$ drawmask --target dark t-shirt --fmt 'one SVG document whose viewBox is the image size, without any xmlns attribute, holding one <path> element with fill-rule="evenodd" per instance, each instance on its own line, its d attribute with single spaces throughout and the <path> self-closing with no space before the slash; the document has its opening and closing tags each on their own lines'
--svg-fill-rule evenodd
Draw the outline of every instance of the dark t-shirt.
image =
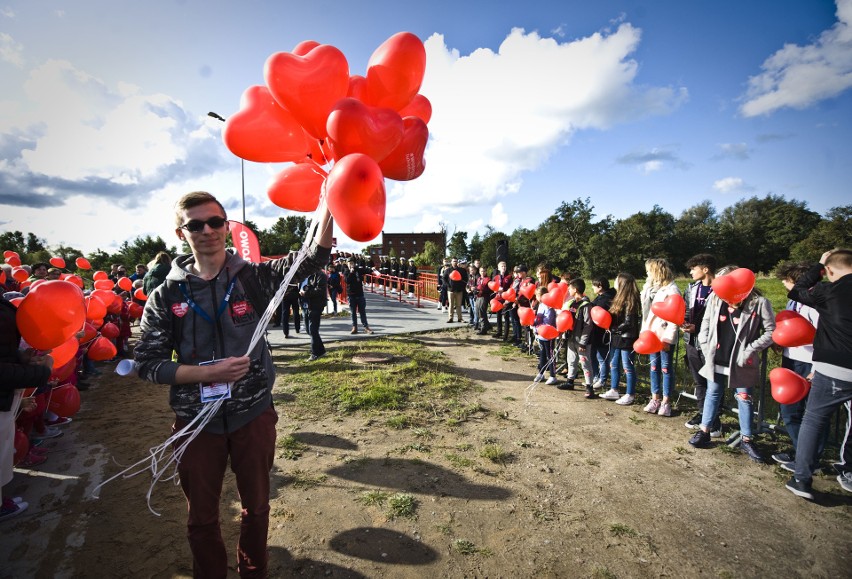
<svg viewBox="0 0 852 579">
<path fill-rule="evenodd" d="M 717 323 L 717 333 L 718 339 L 717 348 L 714 359 L 714 363 L 719 366 L 729 367 L 731 356 L 735 342 L 737 329 L 742 315 L 742 306 L 735 308 L 728 306 L 721 309 Z"/>
</svg>

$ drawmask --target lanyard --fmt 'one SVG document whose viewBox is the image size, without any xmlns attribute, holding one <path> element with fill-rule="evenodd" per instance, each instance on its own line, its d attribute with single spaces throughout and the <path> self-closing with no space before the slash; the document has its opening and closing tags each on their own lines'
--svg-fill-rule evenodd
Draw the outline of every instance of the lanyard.
<svg viewBox="0 0 852 579">
<path fill-rule="evenodd" d="M 199 315 L 206 321 L 212 324 L 215 321 L 187 294 L 185 283 L 181 282 L 179 287 L 186 300 L 188 305 Z M 226 308 L 238 277 L 234 276 L 229 283 L 224 297 L 220 305 L 216 314 L 216 322 L 218 320 Z"/>
</svg>

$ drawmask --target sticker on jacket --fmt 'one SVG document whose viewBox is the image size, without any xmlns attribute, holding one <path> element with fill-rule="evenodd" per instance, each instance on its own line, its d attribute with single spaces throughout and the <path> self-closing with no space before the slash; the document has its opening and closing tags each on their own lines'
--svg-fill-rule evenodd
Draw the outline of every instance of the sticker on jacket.
<svg viewBox="0 0 852 579">
<path fill-rule="evenodd" d="M 171 309 L 174 314 L 175 315 L 181 318 L 185 316 L 189 309 L 189 305 L 185 302 L 180 303 L 176 303 L 172 304 Z"/>
</svg>

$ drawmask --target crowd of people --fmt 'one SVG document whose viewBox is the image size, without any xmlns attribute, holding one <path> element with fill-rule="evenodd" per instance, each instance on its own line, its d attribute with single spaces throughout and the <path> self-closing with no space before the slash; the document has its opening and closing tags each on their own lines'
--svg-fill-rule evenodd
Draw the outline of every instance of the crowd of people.
<svg viewBox="0 0 852 579">
<path fill-rule="evenodd" d="M 274 458 L 276 413 L 270 396 L 276 373 L 260 320 L 278 286 L 290 281 L 276 321 L 288 337 L 291 313 L 298 332 L 301 318 L 311 339 L 310 361 L 326 355 L 319 329 L 323 313 L 346 295 L 353 332 L 371 332 L 365 309 L 364 284 L 391 285 L 390 293 L 414 294 L 418 276 L 413 260 L 384 258 L 377 266 L 357 255 L 331 259 L 331 216 L 326 211 L 307 250 L 260 264 L 250 264 L 225 249 L 227 214 L 211 194 L 199 192 L 185 195 L 176 206 L 176 234 L 192 251 L 173 260 L 161 253 L 149 266 L 138 265 L 131 276 L 119 263 L 108 274 L 129 305 L 135 296 L 117 286 L 124 276 L 148 298 L 133 354 L 140 379 L 171 385 L 170 404 L 176 415 L 174 433 L 196 420 L 210 400 L 224 402 L 193 434 L 185 436 L 178 471 L 189 506 L 187 529 L 196 574 L 217 574 L 228 566 L 219 528 L 219 496 L 227 462 L 236 474 L 242 508 L 237 567 L 241 574 L 264 573 L 267 565 L 266 535 L 269 513 L 269 472 Z M 662 318 L 655 306 L 680 295 L 671 265 L 664 259 L 648 259 L 643 287 L 628 273 L 617 274 L 612 288 L 606 276 L 592 278 L 590 291 L 581 277 L 568 272 L 556 277 L 546 263 L 538 264 L 532 277 L 526 265 L 500 262 L 490 276 L 482 263 L 447 259 L 438 270 L 438 308 L 451 324 L 468 322 L 472 330 L 539 356 L 533 380 L 565 391 L 581 387 L 586 400 L 603 399 L 627 407 L 637 401 L 637 342 L 650 333 L 662 346 L 650 353 L 649 376 L 651 395 L 642 411 L 665 418 L 672 416 L 675 346 L 683 334 L 687 364 L 694 382 L 698 412 L 686 421 L 694 448 L 707 448 L 722 431 L 720 416 L 726 390 L 731 390 L 738 409 L 740 448 L 752 461 L 765 461 L 754 444 L 753 393 L 760 380 L 760 355 L 773 345 L 775 318 L 771 304 L 755 287 L 736 300 L 724 300 L 713 291 L 713 280 L 738 269 L 731 264 L 720 268 L 712 255 L 700 254 L 686 262 L 692 281 L 682 295 L 687 308 L 681 325 Z M 782 365 L 811 382 L 810 395 L 796 404 L 782 404 L 780 412 L 790 438 L 790 449 L 771 458 L 793 474 L 785 486 L 796 495 L 813 500 L 812 478 L 821 461 L 831 416 L 843 404 L 849 414 L 852 389 L 852 250 L 826 251 L 819 264 L 787 263 L 776 272 L 788 291 L 786 309 L 799 313 L 817 328 L 813 344 L 782 349 Z M 16 464 L 32 469 L 49 458 L 40 443 L 60 434 L 73 420 L 50 411 L 50 391 L 64 384 L 85 391 L 87 377 L 97 373 L 82 344 L 68 374 L 58 377 L 51 356 L 22 342 L 12 301 L 28 290 L 6 274 L 0 309 L 0 443 L 0 486 L 11 480 L 15 431 L 28 438 L 29 450 Z M 840 487 L 852 493 L 852 461 L 848 432 L 835 466 Z M 127 355 L 130 318 L 125 309 L 111 316 L 122 331 L 115 338 L 117 356 Z M 13 517 L 28 508 L 23 498 L 3 496 L 2 519 Z M 33 280 L 62 278 L 64 272 L 45 264 L 32 264 Z M 551 298 L 564 285 L 560 304 Z M 246 344 L 257 344 L 246 354 Z"/>
<path fill-rule="evenodd" d="M 115 355 L 110 362 L 130 355 L 129 340 L 135 318 L 132 314 L 131 303 L 141 308 L 145 301 L 134 297 L 132 292 L 118 286 L 119 279 L 127 277 L 132 290 L 147 288 L 153 290 L 162 280 L 161 265 L 170 263 L 169 255 L 162 251 L 150 265 L 138 264 L 131 275 L 122 264 L 113 264 L 109 271 L 97 277 L 110 280 L 122 306 L 105 310 L 102 318 L 91 320 L 74 336 L 78 342 L 76 351 L 70 353 L 68 361 L 59 364 L 50 353 L 34 349 L 23 340 L 16 324 L 16 303 L 25 298 L 37 282 L 67 279 L 70 273 L 45 262 L 23 264 L 19 267 L 30 275 L 25 279 L 16 278 L 9 263 L 0 264 L 0 324 L 0 366 L 2 370 L 2 388 L 0 392 L 0 433 L 2 448 L 0 455 L 0 488 L 11 480 L 13 467 L 35 469 L 51 458 L 45 442 L 60 437 L 74 419 L 59 413 L 69 412 L 67 403 L 59 403 L 71 389 L 76 393 L 88 390 L 91 378 L 102 374 L 87 353 L 96 336 L 101 336 L 114 346 Z M 22 497 L 11 497 L 3 494 L 0 520 L 14 517 L 25 511 L 29 505 Z M 91 299 L 91 288 L 83 292 L 87 299 Z M 90 279 L 90 288 L 96 280 Z"/>
</svg>

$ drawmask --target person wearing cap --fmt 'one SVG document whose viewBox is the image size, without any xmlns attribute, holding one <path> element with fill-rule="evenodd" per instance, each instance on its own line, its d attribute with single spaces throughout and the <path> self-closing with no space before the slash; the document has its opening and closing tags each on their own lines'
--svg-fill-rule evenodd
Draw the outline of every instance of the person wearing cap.
<svg viewBox="0 0 852 579">
<path fill-rule="evenodd" d="M 418 278 L 418 271 L 417 267 L 413 258 L 408 258 L 408 269 L 407 276 L 409 281 L 408 288 L 408 297 L 413 297 L 414 295 L 415 283 Z"/>
<path fill-rule="evenodd" d="M 397 288 L 400 295 L 401 295 L 405 292 L 405 288 L 407 284 L 402 280 L 406 280 L 408 276 L 408 265 L 405 257 L 399 257 L 399 279 Z"/>
</svg>

